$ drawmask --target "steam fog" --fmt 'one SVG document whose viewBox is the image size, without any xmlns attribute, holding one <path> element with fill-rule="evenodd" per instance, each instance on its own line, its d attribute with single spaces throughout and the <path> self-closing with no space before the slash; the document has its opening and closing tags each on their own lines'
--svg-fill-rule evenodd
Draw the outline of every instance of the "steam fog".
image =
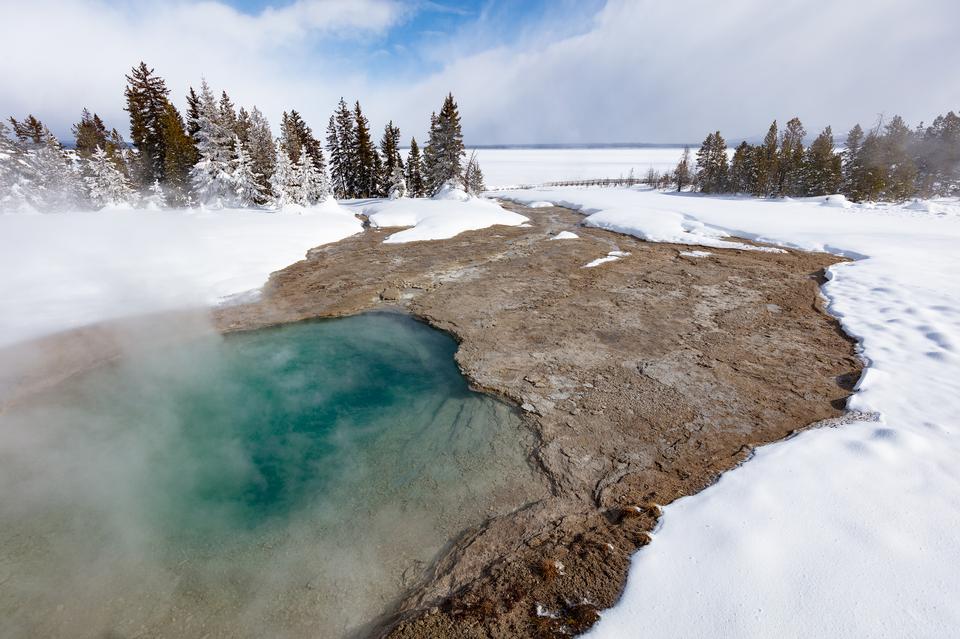
<svg viewBox="0 0 960 639">
<path fill-rule="evenodd" d="M 452 360 L 453 340 L 407 319 L 363 316 L 222 338 L 199 322 L 165 317 L 112 331 L 113 344 L 126 352 L 120 360 L 8 407 L 0 415 L 0 563 L 3 567 L 0 601 L 0 635 L 5 637 L 74 636 L 80 627 L 93 636 L 128 636 L 147 631 L 150 636 L 340 636 L 386 611 L 392 598 L 417 580 L 451 536 L 495 512 L 516 507 L 542 490 L 528 467 L 518 422 L 507 407 L 468 391 Z M 178 324 L 185 332 L 159 349 L 145 335 L 165 322 L 160 334 L 173 339 Z M 320 422 L 334 427 L 317 435 Z M 505 490 L 525 486 L 507 497 Z"/>
</svg>

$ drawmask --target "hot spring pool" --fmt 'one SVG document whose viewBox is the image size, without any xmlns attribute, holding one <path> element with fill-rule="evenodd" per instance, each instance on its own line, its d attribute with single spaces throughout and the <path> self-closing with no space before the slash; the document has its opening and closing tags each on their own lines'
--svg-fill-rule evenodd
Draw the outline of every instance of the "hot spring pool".
<svg viewBox="0 0 960 639">
<path fill-rule="evenodd" d="M 227 337 L 212 336 L 179 346 L 148 351 L 85 374 L 0 417 L 0 636 L 150 637 L 337 637 L 354 631 L 388 609 L 391 601 L 418 578 L 446 543 L 462 529 L 544 495 L 544 487 L 526 460 L 531 441 L 508 406 L 469 390 L 453 359 L 457 344 L 447 335 L 398 314 L 369 314 L 343 319 L 309 322 Z"/>
</svg>

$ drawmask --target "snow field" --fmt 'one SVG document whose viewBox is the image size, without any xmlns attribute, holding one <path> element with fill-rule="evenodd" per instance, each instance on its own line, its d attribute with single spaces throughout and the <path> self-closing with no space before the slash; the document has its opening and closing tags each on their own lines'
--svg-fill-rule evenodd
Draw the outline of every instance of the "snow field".
<svg viewBox="0 0 960 639">
<path fill-rule="evenodd" d="M 835 197 L 788 201 L 701 197 L 635 189 L 542 189 L 508 193 L 517 201 L 548 200 L 571 204 L 590 215 L 585 223 L 630 233 L 647 240 L 730 248 L 727 234 L 807 250 L 825 250 L 857 260 L 832 266 L 823 293 L 846 331 L 858 338 L 868 367 L 848 405 L 851 410 L 879 414 L 878 421 L 853 417 L 840 427 L 809 430 L 791 439 L 760 448 L 750 461 L 724 475 L 716 485 L 667 506 L 652 542 L 635 554 L 624 597 L 588 635 L 599 639 L 635 637 L 938 637 L 955 636 L 960 628 L 960 540 L 955 533 L 960 525 L 960 332 L 960 202 L 946 200 L 902 206 L 854 205 Z"/>
<path fill-rule="evenodd" d="M 218 304 L 227 297 L 261 287 L 270 273 L 303 258 L 309 248 L 362 232 L 362 225 L 351 212 L 331 202 L 308 208 L 296 207 L 280 212 L 253 210 L 127 210 L 107 209 L 96 212 L 70 212 L 58 214 L 0 214 L 0 346 L 110 319 L 170 309 Z"/>
<path fill-rule="evenodd" d="M 487 188 L 501 188 L 520 185 L 534 185 L 557 181 L 614 178 L 627 177 L 632 169 L 636 178 L 643 178 L 650 167 L 662 173 L 673 171 L 682 155 L 683 149 L 675 147 L 635 147 L 631 148 L 517 148 L 498 149 L 482 148 L 476 150 L 478 160 L 483 171 Z"/>
</svg>

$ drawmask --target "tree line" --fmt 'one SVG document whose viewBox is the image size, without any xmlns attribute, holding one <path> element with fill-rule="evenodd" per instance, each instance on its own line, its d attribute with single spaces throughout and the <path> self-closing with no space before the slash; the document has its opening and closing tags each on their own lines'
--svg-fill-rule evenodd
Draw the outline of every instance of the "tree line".
<svg viewBox="0 0 960 639">
<path fill-rule="evenodd" d="M 283 112 L 277 137 L 259 108 L 237 108 L 225 90 L 218 97 L 204 79 L 198 92 L 190 86 L 183 115 L 173 104 L 165 81 L 142 61 L 126 76 L 125 107 L 130 119 L 130 142 L 86 108 L 72 130 L 75 140 L 74 150 L 66 149 L 42 122 L 33 115 L 0 123 L 0 207 L 7 209 L 30 208 L 42 210 L 138 205 L 154 208 L 192 206 L 309 206 L 330 198 L 429 197 L 449 183 L 476 195 L 484 189 L 482 172 L 474 154 L 466 158 L 458 105 L 449 93 L 438 112 L 432 114 L 427 142 L 422 150 L 412 137 L 405 159 L 401 153 L 401 131 L 389 121 L 378 144 L 373 141 L 369 123 L 358 101 L 351 107 L 342 97 L 329 119 L 323 144 L 296 110 Z"/>
<path fill-rule="evenodd" d="M 695 189 L 705 193 L 737 193 L 765 197 L 805 197 L 840 193 L 855 201 L 903 201 L 910 198 L 960 195 L 960 116 L 952 112 L 936 117 L 931 125 L 910 128 L 899 115 L 884 123 L 882 119 L 867 132 L 858 123 L 848 133 L 842 150 L 836 147 L 831 127 L 826 127 L 808 146 L 804 146 L 806 131 L 798 118 L 790 119 L 781 132 L 774 120 L 761 144 L 740 143 L 729 158 L 726 142 L 719 131 L 708 134 L 696 154 L 695 164 L 687 148 L 673 173 L 661 174 L 651 168 L 644 181 L 659 188 Z"/>
</svg>

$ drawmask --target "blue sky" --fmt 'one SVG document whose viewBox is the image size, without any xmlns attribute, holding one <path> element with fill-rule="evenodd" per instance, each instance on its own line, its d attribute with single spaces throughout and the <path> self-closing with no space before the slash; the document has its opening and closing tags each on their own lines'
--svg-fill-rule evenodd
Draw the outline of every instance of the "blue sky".
<svg viewBox="0 0 960 639">
<path fill-rule="evenodd" d="M 701 141 L 708 131 L 720 129 L 728 141 L 763 135 L 771 121 L 799 116 L 812 134 L 829 123 L 839 136 L 857 122 L 870 126 L 879 114 L 900 114 L 909 122 L 930 121 L 936 114 L 960 109 L 960 38 L 956 37 L 960 6 L 956 0 L 724 0 L 284 0 L 279 4 L 244 0 L 32 0 L 0 13 L 7 20 L 0 47 L 0 116 L 36 114 L 59 135 L 67 136 L 83 107 L 100 114 L 110 125 L 126 130 L 127 115 L 123 111 L 124 74 L 142 59 L 166 80 L 173 102 L 182 108 L 187 89 L 205 79 L 216 90 L 226 89 L 238 105 L 257 106 L 275 124 L 284 110 L 297 109 L 316 131 L 322 131 L 339 97 L 360 101 L 375 131 L 392 119 L 407 136 L 422 138 L 431 114 L 451 91 L 460 105 L 466 141 L 478 144 L 568 143 L 684 143 Z"/>
<path fill-rule="evenodd" d="M 591 17 L 605 4 L 602 0 L 408 0 L 403 2 L 403 14 L 390 28 L 369 38 L 356 38 L 354 34 L 344 34 L 342 38 L 318 38 L 304 54 L 310 59 L 335 60 L 340 64 L 375 79 L 388 78 L 414 79 L 440 71 L 452 55 L 460 56 L 472 54 L 490 48 L 509 45 L 525 39 L 540 38 L 549 33 L 553 37 L 565 37 L 589 28 Z M 277 9 L 293 4 L 293 0 L 285 2 L 266 2 L 254 0 L 226 0 L 228 4 L 248 15 L 255 16 L 270 8 Z"/>
</svg>

